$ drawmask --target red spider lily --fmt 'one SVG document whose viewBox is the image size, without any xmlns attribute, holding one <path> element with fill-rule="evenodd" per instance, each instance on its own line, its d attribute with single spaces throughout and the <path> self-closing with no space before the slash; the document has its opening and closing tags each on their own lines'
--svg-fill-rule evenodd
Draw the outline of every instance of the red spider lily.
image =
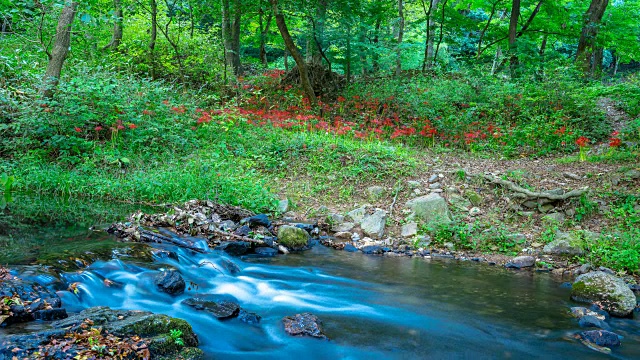
<svg viewBox="0 0 640 360">
<path fill-rule="evenodd" d="M 117 129 L 119 130 L 123 130 L 126 128 L 124 126 L 119 124 L 118 126 L 117 124 Z"/>
<path fill-rule="evenodd" d="M 182 105 L 178 107 L 172 107 L 172 111 L 177 114 L 184 114 L 186 111 L 186 107 L 183 105 Z"/>
<path fill-rule="evenodd" d="M 95 131 L 102 131 L 103 129 L 103 127 L 98 125 L 98 126 L 95 127 Z"/>
<path fill-rule="evenodd" d="M 611 138 L 609 144 L 610 147 L 619 147 L 621 144 L 621 139 L 617 138 Z"/>
<path fill-rule="evenodd" d="M 575 143 L 581 148 L 587 146 L 588 142 L 589 144 L 589 140 L 588 138 L 584 136 L 580 136 L 580 137 L 576 139 Z"/>
<path fill-rule="evenodd" d="M 337 99 L 338 102 L 341 103 L 345 102 L 346 100 L 343 96 L 339 96 Z"/>
<path fill-rule="evenodd" d="M 152 116 L 150 115 L 155 115 L 155 112 L 154 112 L 150 110 L 146 110 L 146 109 L 142 111 L 143 115 L 147 115 Z"/>
<path fill-rule="evenodd" d="M 136 129 L 137 127 L 137 125 L 136 125 L 132 123 L 133 124 L 129 124 L 128 127 L 131 129 Z"/>
<path fill-rule="evenodd" d="M 555 135 L 561 135 L 565 134 L 566 130 L 566 126 L 563 126 L 561 127 L 555 131 L 554 132 Z"/>
<path fill-rule="evenodd" d="M 82 130 L 80 127 L 75 127 L 74 130 L 79 133 L 83 131 Z"/>
<path fill-rule="evenodd" d="M 164 100 L 161 102 L 165 105 L 169 105 L 169 100 Z"/>
</svg>

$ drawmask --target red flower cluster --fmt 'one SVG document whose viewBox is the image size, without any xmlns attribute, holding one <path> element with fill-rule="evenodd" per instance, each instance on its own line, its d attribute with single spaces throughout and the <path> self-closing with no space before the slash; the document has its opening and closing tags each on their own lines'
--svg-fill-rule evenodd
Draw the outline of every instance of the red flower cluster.
<svg viewBox="0 0 640 360">
<path fill-rule="evenodd" d="M 576 139 L 575 143 L 581 148 L 585 147 L 589 143 L 589 139 L 588 138 L 584 136 L 581 136 Z"/>
<path fill-rule="evenodd" d="M 613 148 L 618 147 L 621 145 L 621 140 L 619 137 L 618 139 L 619 133 L 618 131 L 614 131 L 611 135 L 610 139 L 609 146 Z"/>
</svg>

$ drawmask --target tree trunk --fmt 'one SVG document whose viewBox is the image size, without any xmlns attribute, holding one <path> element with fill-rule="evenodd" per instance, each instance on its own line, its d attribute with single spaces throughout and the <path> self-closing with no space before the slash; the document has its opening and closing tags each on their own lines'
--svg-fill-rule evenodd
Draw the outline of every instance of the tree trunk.
<svg viewBox="0 0 640 360">
<path fill-rule="evenodd" d="M 278 8 L 278 0 L 269 0 L 273 8 L 273 13 L 275 17 L 277 26 L 287 49 L 294 59 L 298 68 L 302 88 L 311 106 L 315 106 L 316 97 L 307 72 L 307 67 L 303 58 L 295 44 L 289 32 L 283 15 Z"/>
<path fill-rule="evenodd" d="M 240 33 L 240 28 L 241 12 L 240 5 L 238 0 L 233 0 L 233 8 L 232 10 L 230 0 L 222 0 L 222 28 L 223 42 L 225 50 L 225 62 L 228 67 L 232 68 L 235 75 L 239 75 L 240 71 L 239 39 Z M 231 19 L 233 15 L 233 22 Z"/>
<path fill-rule="evenodd" d="M 117 51 L 121 43 L 123 34 L 123 30 L 122 26 L 123 20 L 123 12 L 122 7 L 121 0 L 114 0 L 114 14 L 115 20 L 112 34 L 112 38 L 110 42 L 104 49 L 110 48 Z"/>
<path fill-rule="evenodd" d="M 289 55 L 287 50 L 285 47 L 284 54 L 284 63 L 285 71 L 289 72 L 289 66 L 288 61 Z"/>
<path fill-rule="evenodd" d="M 591 69 L 591 75 L 593 78 L 597 78 L 601 76 L 603 64 L 603 47 L 601 46 L 596 46 L 593 53 L 593 57 Z"/>
<path fill-rule="evenodd" d="M 440 0 L 429 0 L 429 6 L 427 7 L 424 0 L 422 0 L 422 5 L 426 20 L 426 25 L 425 48 L 423 62 L 422 67 L 422 71 L 424 72 L 432 68 L 433 64 L 434 44 L 435 23 L 434 18 L 434 13 L 433 9 L 438 7 Z"/>
<path fill-rule="evenodd" d="M 537 80 L 541 81 L 544 79 L 545 75 L 545 53 L 548 40 L 548 34 L 544 34 L 543 37 L 539 51 L 539 55 L 540 59 L 539 64 L 539 68 L 536 74 L 536 76 Z"/>
<path fill-rule="evenodd" d="M 519 63 L 518 58 L 516 52 L 516 47 L 517 29 L 518 21 L 520 14 L 520 6 L 521 8 L 520 0 L 512 0 L 512 4 L 510 20 L 509 29 L 509 45 L 510 63 L 510 67 L 511 77 L 514 78 L 518 77 L 518 69 Z"/>
<path fill-rule="evenodd" d="M 372 69 L 374 74 L 378 72 L 380 68 L 379 63 L 379 59 L 378 50 L 379 40 L 381 25 L 381 20 L 382 22 L 381 16 L 378 15 L 376 19 L 374 34 L 373 40 L 374 50 L 372 54 Z"/>
<path fill-rule="evenodd" d="M 156 0 L 150 0 L 151 20 L 151 24 L 149 48 L 150 73 L 152 79 L 156 80 L 155 63 L 155 48 L 157 37 L 157 4 Z"/>
<path fill-rule="evenodd" d="M 498 46 L 496 52 L 492 65 L 491 75 L 494 75 L 497 71 L 501 62 L 502 52 L 502 50 L 500 46 Z"/>
<path fill-rule="evenodd" d="M 401 47 L 403 39 L 405 22 L 404 15 L 404 11 L 403 0 L 398 0 L 398 15 L 399 19 L 398 28 L 398 34 L 396 50 L 396 65 L 395 74 L 397 78 L 401 75 L 402 67 L 402 58 Z"/>
<path fill-rule="evenodd" d="M 598 32 L 598 28 L 604 15 L 606 9 L 608 5 L 609 0 L 592 0 L 590 6 L 584 16 L 584 23 L 578 45 L 576 60 L 578 66 L 582 69 L 584 74 L 594 73 L 594 67 L 591 62 L 593 55 L 593 53 L 596 49 L 596 39 Z"/>
<path fill-rule="evenodd" d="M 362 76 L 366 76 L 367 72 L 367 58 L 365 50 L 365 45 L 364 47 L 366 36 L 365 29 L 362 25 L 359 28 L 359 36 L 357 50 L 360 62 L 361 70 L 361 74 Z"/>
<path fill-rule="evenodd" d="M 48 63 L 40 92 L 46 98 L 52 98 L 60 77 L 62 68 L 70 47 L 71 31 L 71 27 L 77 11 L 78 2 L 74 1 L 67 1 L 64 6 L 58 21 L 54 45 Z"/>
<path fill-rule="evenodd" d="M 266 51 L 266 39 L 270 26 L 272 18 L 272 13 L 270 12 L 266 20 L 266 27 L 264 24 L 264 19 L 263 21 L 264 13 L 264 9 L 262 5 L 262 0 L 261 0 L 260 4 L 259 15 L 260 37 L 260 43 L 259 54 L 260 60 L 263 66 L 266 67 L 268 66 L 268 63 Z"/>
<path fill-rule="evenodd" d="M 443 2 L 442 9 L 442 14 L 439 31 L 439 39 L 437 44 L 436 45 L 433 57 L 434 64 L 437 60 L 437 58 L 440 46 L 443 40 L 444 34 L 443 30 L 445 21 L 445 13 L 446 7 L 448 0 L 444 0 Z"/>
<path fill-rule="evenodd" d="M 323 56 L 322 54 L 325 34 L 325 27 L 327 8 L 328 4 L 328 0 L 318 0 L 315 17 L 316 19 L 313 33 L 314 41 L 316 45 L 312 51 L 312 62 L 318 65 L 322 64 L 322 60 Z"/>
<path fill-rule="evenodd" d="M 346 56 L 345 72 L 347 84 L 351 84 L 351 26 L 347 27 L 346 47 L 346 51 L 345 58 Z"/>
</svg>

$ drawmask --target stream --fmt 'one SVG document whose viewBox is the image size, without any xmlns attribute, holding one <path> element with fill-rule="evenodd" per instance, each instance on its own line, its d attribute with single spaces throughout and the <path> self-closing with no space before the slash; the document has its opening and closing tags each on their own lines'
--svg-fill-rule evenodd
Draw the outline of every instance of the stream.
<svg viewBox="0 0 640 360">
<path fill-rule="evenodd" d="M 216 251 L 200 254 L 174 247 L 163 247 L 178 254 L 178 259 L 133 256 L 129 244 L 117 244 L 109 234 L 73 227 L 58 227 L 47 235 L 14 242 L 24 244 L 22 249 L 3 250 L 0 262 L 14 266 L 22 277 L 62 290 L 71 283 L 78 282 L 78 296 L 66 291 L 59 291 L 64 307 L 71 313 L 93 306 L 145 310 L 185 319 L 192 325 L 208 358 L 241 359 L 279 359 L 286 358 L 323 359 L 511 358 L 596 359 L 605 358 L 640 359 L 640 319 L 610 319 L 612 331 L 624 336 L 621 346 L 608 355 L 590 350 L 573 337 L 581 329 L 568 312 L 571 303 L 568 289 L 548 274 L 528 271 L 513 271 L 483 264 L 442 259 L 400 258 L 373 256 L 334 250 L 318 244 L 309 251 L 267 258 L 250 255 L 238 258 Z M 263 316 L 260 324 L 250 325 L 235 319 L 220 321 L 180 303 L 186 298 L 211 294 L 232 297 L 245 309 Z M 283 331 L 282 317 L 310 311 L 322 320 L 328 340 L 289 336 Z M 73 251 L 89 252 L 102 258 L 83 269 L 49 273 L 34 270 L 34 266 L 15 266 L 32 263 L 37 259 L 52 257 L 53 247 L 68 264 L 74 258 Z M 153 275 L 164 268 L 175 268 L 183 275 L 189 289 L 182 295 L 174 297 L 158 291 L 153 282 Z M 0 335 L 40 329 L 47 323 L 33 323 L 0 329 Z M 199 245 L 206 249 L 206 241 Z"/>
</svg>

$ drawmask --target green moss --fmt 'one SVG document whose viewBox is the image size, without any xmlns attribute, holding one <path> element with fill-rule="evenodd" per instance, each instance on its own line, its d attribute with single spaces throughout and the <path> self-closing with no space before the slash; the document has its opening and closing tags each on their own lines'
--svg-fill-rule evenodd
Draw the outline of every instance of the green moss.
<svg viewBox="0 0 640 360">
<path fill-rule="evenodd" d="M 290 226 L 280 226 L 278 233 L 278 242 L 283 245 L 289 248 L 295 249 L 296 248 L 300 248 L 307 245 L 309 237 L 308 233 L 304 230 L 296 227 Z"/>
</svg>

